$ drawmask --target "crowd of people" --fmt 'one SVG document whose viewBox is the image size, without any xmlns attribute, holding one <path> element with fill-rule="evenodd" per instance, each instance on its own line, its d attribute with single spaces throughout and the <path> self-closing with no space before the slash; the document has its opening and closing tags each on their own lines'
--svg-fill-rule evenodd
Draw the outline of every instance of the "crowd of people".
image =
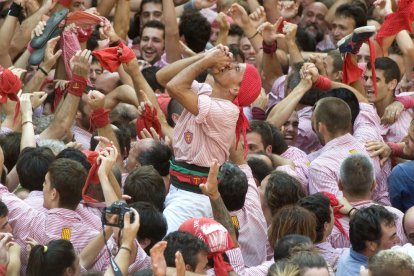
<svg viewBox="0 0 414 276">
<path fill-rule="evenodd" d="M 0 7 L 0 275 L 156 275 L 247 275 L 293 276 L 414 275 L 414 141 L 414 0 L 408 0 L 2 0 Z"/>
</svg>

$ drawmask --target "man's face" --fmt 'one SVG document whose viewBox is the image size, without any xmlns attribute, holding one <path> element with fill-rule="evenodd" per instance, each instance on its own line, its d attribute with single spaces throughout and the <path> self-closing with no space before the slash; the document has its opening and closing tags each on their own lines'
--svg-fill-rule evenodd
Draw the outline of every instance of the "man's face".
<svg viewBox="0 0 414 276">
<path fill-rule="evenodd" d="M 95 86 L 98 75 L 99 76 L 103 73 L 103 69 L 100 63 L 98 62 L 94 62 L 96 63 L 92 63 L 89 70 L 89 75 L 88 77 L 92 84 L 93 85 Z"/>
<path fill-rule="evenodd" d="M 365 72 L 365 76 L 364 77 L 365 81 L 364 85 L 365 91 L 366 96 L 369 102 L 373 103 L 377 103 L 382 101 L 393 91 L 389 91 L 389 87 L 385 81 L 384 72 L 383 70 L 377 69 L 375 70 L 376 74 L 377 90 L 377 96 L 375 96 L 374 88 L 371 69 L 367 69 Z"/>
<path fill-rule="evenodd" d="M 403 140 L 405 142 L 405 146 L 403 149 L 404 156 L 405 155 L 410 157 L 414 157 L 414 125 L 412 121 L 406 136 Z M 413 225 L 414 227 L 414 224 Z"/>
<path fill-rule="evenodd" d="M 386 225 L 385 223 L 381 223 L 382 236 L 379 245 L 378 250 L 384 250 L 389 249 L 395 245 L 399 242 L 399 239 L 397 235 L 395 223 L 394 225 Z"/>
<path fill-rule="evenodd" d="M 199 252 L 197 255 L 197 259 L 198 261 L 196 267 L 193 272 L 200 274 L 206 274 L 208 261 L 208 254 L 205 252 Z"/>
<path fill-rule="evenodd" d="M 86 10 L 85 3 L 85 1 L 83 0 L 75 0 L 71 3 L 70 10 L 71 12 L 76 11 L 82 11 Z"/>
<path fill-rule="evenodd" d="M 141 28 L 149 21 L 153 20 L 162 21 L 162 6 L 163 5 L 151 2 L 143 5 L 141 14 L 140 19 L 140 24 Z"/>
<path fill-rule="evenodd" d="M 281 128 L 281 131 L 284 136 L 284 139 L 286 143 L 290 146 L 294 145 L 296 141 L 297 138 L 299 121 L 298 119 L 297 112 L 294 111 L 289 118 L 283 125 Z"/>
<path fill-rule="evenodd" d="M 43 185 L 43 196 L 44 200 L 43 207 L 47 209 L 51 209 L 52 207 L 52 201 L 54 190 L 55 189 L 51 187 L 50 179 L 50 175 L 48 172 L 45 177 L 45 181 Z"/>
<path fill-rule="evenodd" d="M 340 16 L 342 17 L 335 17 L 333 21 L 331 31 L 333 40 L 334 39 L 335 44 L 341 39 L 346 36 L 352 33 L 355 28 L 356 23 L 355 22 L 353 18 L 349 17 L 344 17 Z"/>
<path fill-rule="evenodd" d="M 251 64 L 254 66 L 256 66 L 256 53 L 248 38 L 244 36 L 244 37 L 241 38 L 240 43 L 240 48 L 244 54 L 246 62 L 247 63 Z"/>
<path fill-rule="evenodd" d="M 360 63 L 367 64 L 370 59 L 370 52 L 368 44 L 364 43 L 361 47 L 357 55 L 357 62 Z"/>
<path fill-rule="evenodd" d="M 265 151 L 265 150 L 261 135 L 259 133 L 255 132 L 248 132 L 246 136 L 248 144 L 248 153 L 264 153 Z"/>
<path fill-rule="evenodd" d="M 241 37 L 237 35 L 229 35 L 227 39 L 227 44 L 229 47 L 233 45 L 237 47 L 241 47 L 240 46 Z"/>
<path fill-rule="evenodd" d="M 211 30 L 210 41 L 211 44 L 215 45 L 219 34 L 220 30 L 219 28 L 213 28 L 212 26 Z"/>
<path fill-rule="evenodd" d="M 164 51 L 164 33 L 161 29 L 147 27 L 143 30 L 141 39 L 140 44 L 141 52 L 141 56 L 143 59 L 151 64 L 153 64 L 158 61 L 161 57 Z"/>
<path fill-rule="evenodd" d="M 229 67 L 223 70 L 219 70 L 215 68 L 211 70 L 211 74 L 212 74 L 215 82 L 226 88 L 233 88 L 237 85 L 241 85 L 240 84 L 243 79 L 244 72 L 246 68 L 246 64 L 244 63 L 232 63 Z"/>
<path fill-rule="evenodd" d="M 325 20 L 325 16 L 328 11 L 325 5 L 319 2 L 316 2 L 311 4 L 305 9 L 300 22 L 300 27 L 304 29 L 308 33 L 312 34 L 313 37 L 317 37 L 319 35 L 324 33 L 327 29 L 327 25 Z"/>
<path fill-rule="evenodd" d="M 5 216 L 0 218 L 0 233 L 12 233 L 12 229 L 9 223 L 9 219 L 7 215 Z"/>
</svg>

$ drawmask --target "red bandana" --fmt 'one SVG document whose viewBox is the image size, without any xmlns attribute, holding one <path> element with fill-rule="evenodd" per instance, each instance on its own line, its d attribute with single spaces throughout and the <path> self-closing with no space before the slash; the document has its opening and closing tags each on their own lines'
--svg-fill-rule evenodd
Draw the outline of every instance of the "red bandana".
<svg viewBox="0 0 414 276">
<path fill-rule="evenodd" d="M 14 122 L 15 122 L 19 114 L 20 110 L 20 104 L 19 99 L 16 93 L 21 89 L 22 85 L 22 83 L 19 77 L 15 75 L 12 71 L 8 69 L 3 69 L 0 65 L 0 72 L 1 70 L 0 79 L 0 103 L 7 103 L 8 99 L 12 100 L 17 102 L 15 112 L 14 118 Z"/>
<path fill-rule="evenodd" d="M 162 136 L 161 125 L 157 115 L 157 109 L 153 107 L 152 108 L 147 104 L 145 104 L 145 109 L 142 115 L 138 118 L 137 117 L 136 126 L 137 135 L 140 139 L 144 139 L 141 137 L 140 133 L 145 127 L 149 132 L 151 127 L 153 127 L 156 131 L 160 137 Z"/>
<path fill-rule="evenodd" d="M 107 70 L 111 72 L 115 72 L 122 63 L 126 63 L 132 60 L 136 57 L 134 52 L 129 48 L 122 42 L 119 42 L 119 45 L 115 47 L 110 47 L 105 49 L 92 51 L 92 53 L 100 62 L 103 67 Z"/>
<path fill-rule="evenodd" d="M 326 192 L 322 192 L 324 195 L 328 197 L 330 201 L 330 205 L 333 207 L 334 211 L 335 225 L 342 234 L 349 240 L 349 238 L 348 234 L 343 227 L 339 220 L 341 218 L 344 216 L 343 214 L 338 211 L 343 207 L 343 205 L 339 205 L 339 201 L 337 200 L 336 196 L 330 193 Z"/>
</svg>

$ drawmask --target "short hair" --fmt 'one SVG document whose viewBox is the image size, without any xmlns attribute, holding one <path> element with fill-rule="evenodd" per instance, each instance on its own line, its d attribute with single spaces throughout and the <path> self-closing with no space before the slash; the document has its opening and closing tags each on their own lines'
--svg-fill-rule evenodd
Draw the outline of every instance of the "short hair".
<svg viewBox="0 0 414 276">
<path fill-rule="evenodd" d="M 245 62 L 245 57 L 244 53 L 240 48 L 239 46 L 235 45 L 231 45 L 229 46 L 229 50 L 233 55 L 233 59 L 236 60 L 237 60 L 238 55 L 241 58 L 242 62 Z"/>
<path fill-rule="evenodd" d="M 8 215 L 9 211 L 7 206 L 4 202 L 0 200 L 0 218 L 2 218 Z"/>
<path fill-rule="evenodd" d="M 299 62 L 292 65 L 292 69 L 290 72 L 287 77 L 287 91 L 286 95 L 292 91 L 300 82 L 301 81 L 300 70 L 302 67 L 304 63 L 303 62 Z M 298 103 L 308 106 L 314 106 L 314 105 L 318 100 L 323 93 L 322 92 L 322 91 L 314 88 L 310 88 L 301 99 Z"/>
<path fill-rule="evenodd" d="M 334 72 L 342 71 L 343 67 L 343 62 L 344 64 L 341 53 L 340 54 L 339 50 L 336 49 L 334 50 L 329 51 L 327 55 L 331 57 L 333 61 L 333 68 Z"/>
<path fill-rule="evenodd" d="M 228 211 L 233 211 L 240 210 L 244 205 L 247 192 L 248 188 L 248 181 L 246 175 L 238 166 L 233 164 L 230 162 L 226 162 L 220 167 L 219 176 L 220 184 L 218 187 L 219 192 Z"/>
<path fill-rule="evenodd" d="M 86 170 L 79 162 L 65 158 L 61 158 L 52 162 L 49 167 L 49 173 L 51 185 L 51 188 L 55 188 L 59 194 L 59 207 L 75 210 L 82 198 L 82 189 L 85 183 L 87 176 Z"/>
<path fill-rule="evenodd" d="M 284 172 L 278 171 L 273 171 L 270 175 L 264 194 L 266 202 L 269 207 L 272 214 L 273 215 L 281 208 L 287 205 L 295 204 L 302 198 L 306 196 L 306 193 L 299 181 L 295 178 L 288 174 Z"/>
<path fill-rule="evenodd" d="M 260 184 L 264 178 L 272 172 L 273 168 L 260 157 L 261 156 L 269 157 L 264 153 L 256 153 L 254 154 L 249 154 L 247 157 L 247 162 L 252 171 L 253 176 L 259 183 Z"/>
<path fill-rule="evenodd" d="M 166 195 L 166 190 L 163 178 L 160 175 L 152 166 L 141 166 L 129 174 L 125 181 L 124 188 L 124 193 L 132 197 L 126 202 L 131 203 L 139 201 L 143 201 L 152 203 L 158 210 L 162 211 L 164 207 L 164 203 Z"/>
<path fill-rule="evenodd" d="M 268 232 L 268 237 L 270 246 L 274 248 L 277 241 L 283 237 L 290 234 L 297 234 L 306 236 L 310 238 L 314 242 L 316 238 L 316 219 L 314 214 L 308 210 L 302 207 L 294 205 L 290 205 L 282 208 L 276 212 L 272 219 L 271 226 Z"/>
<path fill-rule="evenodd" d="M 184 108 L 176 99 L 172 98 L 171 99 L 167 107 L 168 116 L 167 117 L 167 123 L 172 127 L 176 126 L 175 125 L 175 122 L 173 121 L 172 116 L 174 113 L 179 115 L 183 112 Z"/>
<path fill-rule="evenodd" d="M 43 184 L 50 165 L 55 159 L 53 152 L 49 148 L 45 147 L 40 147 L 36 148 L 28 147 L 23 149 L 17 161 L 16 168 L 20 183 L 22 187 L 30 191 L 43 191 Z"/>
<path fill-rule="evenodd" d="M 340 169 L 340 180 L 342 184 L 343 190 L 351 196 L 363 196 L 368 195 L 370 191 L 373 183 L 375 179 L 374 170 L 371 159 L 367 156 L 359 153 L 355 153 L 347 157 L 342 163 Z"/>
<path fill-rule="evenodd" d="M 299 200 L 298 205 L 310 211 L 315 214 L 317 224 L 316 225 L 316 238 L 315 242 L 318 243 L 323 241 L 325 228 L 325 223 L 331 223 L 331 215 L 330 202 L 329 198 L 325 195 L 321 193 L 316 193 L 306 197 Z"/>
<path fill-rule="evenodd" d="M 260 135 L 264 148 L 268 147 L 268 146 L 273 144 L 272 129 L 271 131 L 270 123 L 265 121 L 257 120 L 251 120 L 250 122 L 250 126 L 248 132 L 254 132 Z"/>
<path fill-rule="evenodd" d="M 382 70 L 384 75 L 385 80 L 386 84 L 393 80 L 397 80 L 397 84 L 401 79 L 401 73 L 397 63 L 395 61 L 388 57 L 379 57 L 375 59 L 375 70 Z M 372 66 L 370 61 L 368 61 L 367 65 L 367 69 L 370 70 Z"/>
<path fill-rule="evenodd" d="M 276 126 L 272 124 L 270 124 L 270 126 L 272 133 L 272 140 L 273 138 L 272 145 L 272 153 L 279 155 L 283 154 L 288 148 L 288 146 L 285 140 L 284 141 L 284 136 L 282 132 Z"/>
<path fill-rule="evenodd" d="M 350 131 L 351 129 L 351 122 L 352 120 L 350 107 L 346 103 L 346 102 L 338 98 L 332 97 L 328 97 L 320 100 L 316 103 L 316 107 L 313 113 L 314 113 L 315 119 L 317 123 L 321 122 L 325 124 L 328 131 L 333 134 L 337 134 L 341 132 Z"/>
<path fill-rule="evenodd" d="M 381 239 L 382 235 L 382 229 L 381 224 L 383 223 L 386 225 L 395 225 L 395 216 L 384 207 L 379 205 L 373 205 L 368 207 L 359 209 L 351 219 L 349 223 L 349 235 L 351 244 L 353 249 L 357 252 L 362 252 L 366 247 L 366 241 L 371 241 L 379 243 Z"/>
<path fill-rule="evenodd" d="M 137 157 L 138 161 L 142 166 L 149 165 L 153 166 L 156 171 L 162 176 L 166 176 L 169 174 L 170 164 L 169 162 L 172 156 L 172 151 L 169 146 L 165 145 L 160 142 L 154 142 L 152 146 L 148 149 L 144 151 L 140 152 L 139 156 Z"/>
<path fill-rule="evenodd" d="M 154 66 L 149 66 L 151 67 L 144 68 L 141 72 L 145 79 L 152 89 L 154 91 L 158 90 L 157 89 L 162 92 L 164 92 L 165 87 L 164 87 L 158 82 L 156 78 L 156 74 L 161 68 L 162 67 Z"/>
<path fill-rule="evenodd" d="M 164 23 L 161 22 L 157 20 L 151 20 L 147 22 L 146 22 L 142 28 L 140 35 L 142 37 L 143 30 L 146 28 L 154 28 L 160 30 L 162 30 L 164 34 L 163 37 L 165 36 L 165 27 Z"/>
<path fill-rule="evenodd" d="M 204 16 L 201 15 L 199 11 L 185 10 L 180 19 L 179 28 L 179 32 L 180 36 L 184 36 L 186 42 L 188 47 L 197 54 L 205 50 L 206 45 L 210 38 L 211 32 L 211 25 Z"/>
<path fill-rule="evenodd" d="M 15 132 L 11 132 L 4 135 L 0 135 L 0 145 L 3 151 L 4 159 L 4 164 L 8 170 L 10 172 L 16 164 L 20 153 L 20 143 L 22 135 L 21 133 Z"/>
<path fill-rule="evenodd" d="M 230 24 L 229 32 L 228 35 L 231 36 L 237 36 L 242 37 L 243 35 L 243 29 L 236 24 Z"/>
<path fill-rule="evenodd" d="M 313 247 L 313 244 L 309 237 L 301 235 L 295 234 L 290 234 L 292 235 L 287 235 L 278 240 L 274 249 L 274 260 L 275 262 L 282 259 L 291 257 L 292 251 L 292 250 L 298 247 L 304 248 L 306 246 Z"/>
<path fill-rule="evenodd" d="M 329 91 L 322 95 L 321 94 L 321 98 L 333 97 L 341 99 L 346 102 L 349 107 L 351 111 L 351 120 L 352 126 L 360 112 L 360 107 L 358 99 L 352 91 L 346 88 L 336 88 L 338 89 L 333 89 Z"/>
<path fill-rule="evenodd" d="M 337 8 L 335 12 L 335 17 L 340 17 L 351 18 L 354 20 L 355 24 L 355 29 L 361 27 L 366 26 L 367 24 L 367 18 L 366 11 L 360 6 L 352 4 L 343 4 L 338 7 Z"/>
<path fill-rule="evenodd" d="M 148 202 L 136 202 L 128 205 L 136 210 L 139 214 L 140 222 L 140 226 L 137 235 L 138 242 L 149 238 L 150 244 L 144 249 L 149 255 L 149 251 L 155 244 L 163 239 L 167 232 L 167 222 L 162 212 L 161 212 L 150 203 Z"/>
<path fill-rule="evenodd" d="M 391 249 L 382 250 L 373 256 L 369 258 L 368 267 L 370 272 L 372 276 L 377 276 L 400 275 L 414 275 L 414 264 L 413 260 L 411 256 L 404 252 L 399 251 Z"/>
<path fill-rule="evenodd" d="M 175 231 L 168 234 L 164 239 L 164 241 L 167 241 L 167 246 L 164 252 L 164 256 L 166 261 L 167 266 L 171 267 L 175 267 L 175 255 L 177 251 L 180 251 L 183 257 L 184 262 L 186 265 L 190 265 L 193 270 L 193 272 L 198 263 L 198 254 L 201 252 L 208 254 L 209 249 L 208 245 L 202 240 L 185 231 Z"/>
<path fill-rule="evenodd" d="M 91 167 L 91 165 L 87 159 L 87 158 L 83 152 L 78 149 L 77 149 L 70 147 L 61 151 L 56 157 L 56 159 L 65 158 L 77 161 L 85 168 L 85 170 L 89 171 Z"/>
<path fill-rule="evenodd" d="M 307 269 L 314 268 L 326 268 L 328 271 L 328 267 L 326 262 L 324 258 L 315 250 L 309 249 L 311 250 L 307 250 L 299 251 L 291 256 L 290 260 L 297 265 L 298 265 L 302 275 L 305 273 Z"/>
</svg>

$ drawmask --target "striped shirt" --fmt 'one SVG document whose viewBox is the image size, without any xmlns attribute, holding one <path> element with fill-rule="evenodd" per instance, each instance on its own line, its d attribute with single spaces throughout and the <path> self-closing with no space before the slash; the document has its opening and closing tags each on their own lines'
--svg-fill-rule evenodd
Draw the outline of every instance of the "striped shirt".
<svg viewBox="0 0 414 276">
<path fill-rule="evenodd" d="M 410 124 L 414 117 L 414 111 L 410 109 L 403 111 L 397 121 L 396 121 L 392 124 L 385 125 L 381 124 L 381 133 L 383 137 L 386 142 L 392 142 L 396 143 L 401 142 L 406 135 L 407 135 Z"/>
<path fill-rule="evenodd" d="M 285 152 L 281 154 L 281 157 L 283 157 L 290 160 L 295 164 L 295 168 L 294 169 L 296 173 L 297 177 L 307 192 L 308 192 L 308 185 L 309 167 L 310 163 L 306 153 L 298 148 L 294 147 L 289 147 Z"/>
<path fill-rule="evenodd" d="M 408 242 L 404 232 L 402 222 L 404 214 L 399 210 L 393 207 L 389 206 L 384 206 L 387 210 L 394 214 L 396 218 L 396 222 L 395 220 L 397 231 L 397 235 L 400 240 L 398 244 L 402 245 Z M 351 247 L 350 241 L 335 227 L 334 227 L 331 234 L 327 239 L 330 244 L 335 248 L 342 248 Z M 376 204 L 376 203 L 371 200 L 363 200 L 365 201 L 350 202 L 352 206 L 358 209 Z M 345 231 L 349 234 L 349 224 L 350 218 L 345 216 L 339 219 L 339 220 L 343 227 Z"/>
<path fill-rule="evenodd" d="M 82 145 L 83 150 L 90 150 L 90 143 L 92 136 L 93 135 L 89 132 L 77 126 L 73 126 L 71 130 L 74 136 L 74 140 Z"/>
<path fill-rule="evenodd" d="M 234 249 L 226 251 L 226 255 L 228 256 L 229 260 L 229 262 L 232 266 L 234 270 L 238 275 L 245 276 L 266 276 L 270 267 L 274 262 L 273 260 L 267 261 L 259 265 L 254 267 L 246 268 L 242 255 L 240 248 L 234 248 Z M 213 274 L 209 274 L 207 275 L 211 275 Z"/>
<path fill-rule="evenodd" d="M 294 146 L 302 150 L 308 154 L 321 148 L 321 145 L 317 136 L 313 130 L 311 122 L 312 111 L 312 107 L 308 106 L 296 111 L 299 119 L 298 134 Z"/>
<path fill-rule="evenodd" d="M 344 252 L 346 248 L 333 248 L 331 244 L 327 241 L 315 244 L 315 246 L 318 250 L 320 254 L 324 257 L 325 261 L 329 264 L 333 271 L 336 271 L 337 264 L 340 257 Z"/>
</svg>

